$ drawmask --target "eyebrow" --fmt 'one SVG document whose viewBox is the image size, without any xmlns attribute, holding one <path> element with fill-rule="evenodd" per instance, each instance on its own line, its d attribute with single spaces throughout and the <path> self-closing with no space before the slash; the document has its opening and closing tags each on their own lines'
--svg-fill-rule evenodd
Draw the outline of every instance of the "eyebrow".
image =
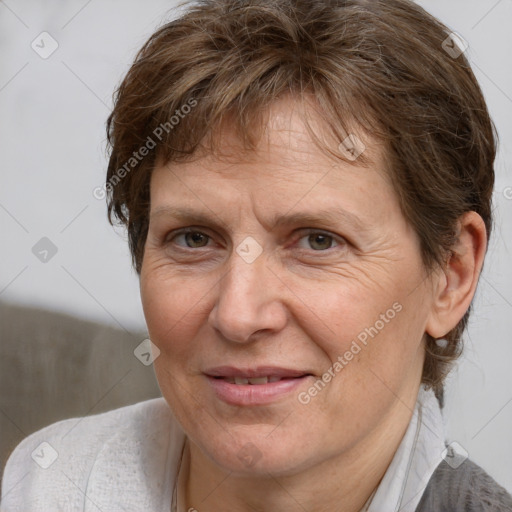
<svg viewBox="0 0 512 512">
<path fill-rule="evenodd" d="M 308 212 L 299 212 L 276 216 L 272 220 L 272 226 L 277 227 L 282 225 L 311 224 L 317 225 L 324 224 L 335 226 L 347 225 L 361 231 L 366 231 L 368 228 L 358 216 L 342 208 L 330 208 L 310 213 Z"/>
<path fill-rule="evenodd" d="M 342 208 L 329 208 L 314 212 L 302 212 L 288 213 L 275 216 L 269 220 L 269 224 L 273 229 L 285 225 L 310 224 L 332 226 L 350 226 L 359 231 L 368 231 L 369 227 L 356 215 Z M 169 217 L 185 222 L 189 222 L 201 224 L 209 224 L 222 225 L 224 224 L 214 212 L 208 213 L 186 207 L 164 206 L 160 206 L 150 212 L 150 218 Z"/>
</svg>

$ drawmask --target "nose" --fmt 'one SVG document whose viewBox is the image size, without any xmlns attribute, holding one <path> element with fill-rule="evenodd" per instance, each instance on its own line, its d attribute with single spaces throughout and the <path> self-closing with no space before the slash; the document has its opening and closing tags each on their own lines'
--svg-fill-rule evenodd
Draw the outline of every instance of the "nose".
<svg viewBox="0 0 512 512">
<path fill-rule="evenodd" d="M 288 318 L 286 306 L 283 301 L 284 285 L 267 265 L 263 254 L 250 264 L 245 261 L 234 251 L 230 258 L 228 271 L 219 282 L 216 300 L 208 319 L 209 324 L 221 334 L 227 340 L 238 343 L 244 343 L 253 341 L 262 335 L 278 332 L 285 327 Z"/>
</svg>

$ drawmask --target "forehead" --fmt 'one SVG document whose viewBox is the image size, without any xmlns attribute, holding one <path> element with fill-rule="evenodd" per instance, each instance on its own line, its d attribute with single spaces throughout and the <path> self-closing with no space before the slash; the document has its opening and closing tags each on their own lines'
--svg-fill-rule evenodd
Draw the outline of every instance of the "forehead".
<svg viewBox="0 0 512 512">
<path fill-rule="evenodd" d="M 185 170 L 188 176 L 201 173 L 208 169 L 211 174 L 236 172 L 242 173 L 244 169 L 256 166 L 259 170 L 255 177 L 268 173 L 275 174 L 281 170 L 297 178 L 302 173 L 312 174 L 323 173 L 328 169 L 340 168 L 340 164 L 346 169 L 373 171 L 383 169 L 383 146 L 369 134 L 364 132 L 353 123 L 343 123 L 352 129 L 339 129 L 340 142 L 315 108 L 314 100 L 299 101 L 288 95 L 283 97 L 271 104 L 259 118 L 254 120 L 257 125 L 261 119 L 261 127 L 250 126 L 251 135 L 256 134 L 257 145 L 254 149 L 246 147 L 236 129 L 232 117 L 226 116 L 222 124 L 214 129 L 191 157 L 185 160 L 170 163 L 166 166 L 176 171 Z M 163 167 L 164 162 L 160 159 L 155 168 Z"/>
<path fill-rule="evenodd" d="M 311 211 L 320 204 L 333 209 L 340 205 L 346 210 L 363 214 L 368 210 L 378 211 L 377 202 L 389 208 L 391 202 L 395 203 L 394 191 L 383 170 L 382 147 L 375 139 L 359 131 L 353 134 L 365 148 L 366 165 L 362 165 L 357 159 L 351 160 L 346 158 L 346 147 L 335 140 L 314 110 L 306 113 L 310 129 L 306 125 L 304 112 L 299 104 L 290 98 L 285 98 L 272 105 L 269 109 L 255 149 L 246 149 L 232 126 L 227 121 L 216 134 L 218 151 L 214 153 L 206 151 L 197 152 L 190 160 L 157 165 L 152 176 L 151 191 L 151 212 L 172 205 L 193 206 L 206 210 L 218 211 L 220 207 L 224 208 L 237 206 L 240 213 L 251 207 L 256 211 L 268 213 L 269 219 L 286 211 L 297 213 L 304 209 Z M 315 135 L 321 143 L 314 140 Z"/>
</svg>

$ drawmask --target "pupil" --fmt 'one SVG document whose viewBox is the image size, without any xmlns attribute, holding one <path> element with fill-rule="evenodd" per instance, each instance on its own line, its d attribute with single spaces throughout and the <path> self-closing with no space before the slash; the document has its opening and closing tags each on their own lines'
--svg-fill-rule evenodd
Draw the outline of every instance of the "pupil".
<svg viewBox="0 0 512 512">
<path fill-rule="evenodd" d="M 314 234 L 309 236 L 309 241 L 313 249 L 317 250 L 326 249 L 330 248 L 330 237 L 326 235 L 318 234 Z"/>
<path fill-rule="evenodd" d="M 191 232 L 186 235 L 188 245 L 197 246 L 204 246 L 205 244 L 206 237 L 201 233 L 197 232 Z"/>
</svg>

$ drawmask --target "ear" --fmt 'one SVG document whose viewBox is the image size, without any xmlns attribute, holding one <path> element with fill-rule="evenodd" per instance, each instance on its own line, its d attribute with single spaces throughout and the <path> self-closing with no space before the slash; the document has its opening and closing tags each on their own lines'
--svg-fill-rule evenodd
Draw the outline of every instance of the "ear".
<svg viewBox="0 0 512 512">
<path fill-rule="evenodd" d="M 464 315 L 468 309 L 475 293 L 480 273 L 482 268 L 487 245 L 487 237 L 485 225 L 482 218 L 473 210 L 462 215 L 458 223 L 458 237 L 445 267 L 435 274 L 434 283 L 434 294 L 432 308 L 426 327 L 426 332 L 435 338 L 441 338 L 454 328 Z"/>
</svg>

